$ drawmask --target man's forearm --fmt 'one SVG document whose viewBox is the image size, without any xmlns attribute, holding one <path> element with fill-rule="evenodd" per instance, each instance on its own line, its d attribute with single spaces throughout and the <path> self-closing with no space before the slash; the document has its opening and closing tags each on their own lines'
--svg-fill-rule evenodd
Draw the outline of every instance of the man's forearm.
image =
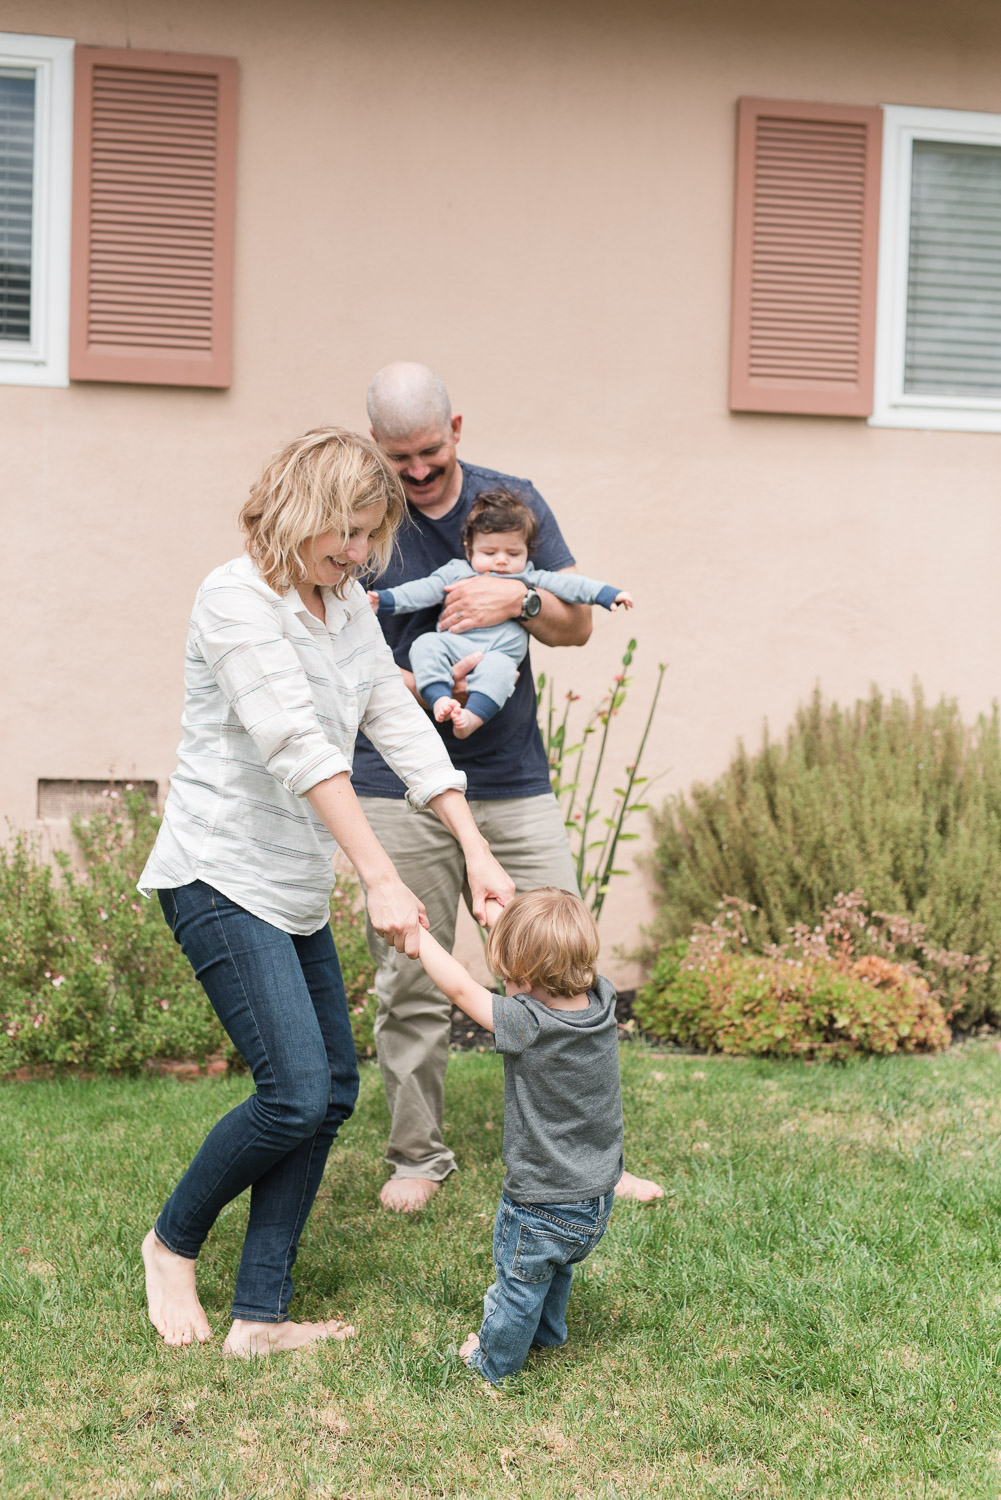
<svg viewBox="0 0 1001 1500">
<path fill-rule="evenodd" d="M 532 620 L 519 621 L 534 639 L 545 645 L 555 647 L 584 645 L 592 633 L 592 613 L 590 605 L 568 604 L 546 590 L 540 589 L 539 594 L 541 605 L 540 613 Z"/>
</svg>

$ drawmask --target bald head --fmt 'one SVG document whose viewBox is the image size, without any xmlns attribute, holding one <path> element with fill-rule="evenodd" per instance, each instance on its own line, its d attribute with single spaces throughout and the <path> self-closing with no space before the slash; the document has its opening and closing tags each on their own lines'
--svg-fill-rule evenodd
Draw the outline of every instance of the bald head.
<svg viewBox="0 0 1001 1500">
<path fill-rule="evenodd" d="M 404 438 L 414 433 L 433 429 L 448 430 L 452 415 L 448 393 L 441 378 L 427 366 L 416 362 L 398 361 L 385 366 L 374 376 L 367 393 L 367 410 L 372 429 L 377 441 Z"/>
</svg>

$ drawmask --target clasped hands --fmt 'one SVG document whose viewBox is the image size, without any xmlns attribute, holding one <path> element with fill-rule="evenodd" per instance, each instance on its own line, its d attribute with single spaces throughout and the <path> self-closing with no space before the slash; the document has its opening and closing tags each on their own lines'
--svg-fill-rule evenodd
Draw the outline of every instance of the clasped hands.
<svg viewBox="0 0 1001 1500">
<path fill-rule="evenodd" d="M 431 930 L 425 906 L 397 876 L 371 885 L 366 890 L 366 903 L 370 921 L 377 934 L 398 952 L 413 958 L 418 958 L 421 927 Z M 474 917 L 481 926 L 492 926 L 503 908 L 515 893 L 514 883 L 488 850 L 474 859 L 467 859 L 466 870 Z"/>
</svg>

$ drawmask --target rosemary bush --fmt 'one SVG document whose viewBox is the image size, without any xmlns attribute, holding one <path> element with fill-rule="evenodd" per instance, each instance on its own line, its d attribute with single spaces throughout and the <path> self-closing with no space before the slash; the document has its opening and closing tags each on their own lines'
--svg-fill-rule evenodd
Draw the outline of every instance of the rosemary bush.
<svg viewBox="0 0 1001 1500">
<path fill-rule="evenodd" d="M 81 1066 L 94 1071 L 135 1069 L 150 1059 L 166 1057 L 204 1058 L 232 1048 L 163 918 L 157 902 L 140 897 L 134 887 L 160 824 L 141 792 L 109 787 L 107 810 L 73 827 L 83 859 L 84 875 L 75 874 L 67 855 L 57 856 L 56 866 L 42 859 L 36 843 L 17 832 L 0 852 L 0 1075 L 26 1065 Z M 341 880 L 332 900 L 331 917 L 360 1056 L 372 1055 L 373 975 L 354 883 Z"/>
<path fill-rule="evenodd" d="M 862 888 L 873 905 L 923 924 L 931 944 L 989 960 L 978 971 L 947 980 L 943 991 L 960 1027 L 1001 1020 L 1001 740 L 997 707 L 970 726 L 963 723 L 955 702 L 945 699 L 929 706 L 917 686 L 911 698 L 885 698 L 876 690 L 849 709 L 824 703 L 818 691 L 798 712 L 783 744 L 768 739 L 754 756 L 741 746 L 727 771 L 717 781 L 670 800 L 655 817 L 656 845 L 652 861 L 658 892 L 658 917 L 653 936 L 661 943 L 686 935 L 694 923 L 712 920 L 722 896 L 740 897 L 755 909 L 746 914 L 747 937 L 753 953 L 784 940 L 797 922 L 813 927 L 838 892 Z"/>
</svg>

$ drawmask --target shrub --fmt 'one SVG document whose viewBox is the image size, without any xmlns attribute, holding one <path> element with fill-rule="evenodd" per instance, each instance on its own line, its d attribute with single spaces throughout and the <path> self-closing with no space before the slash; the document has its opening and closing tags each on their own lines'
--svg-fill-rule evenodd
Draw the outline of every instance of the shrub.
<svg viewBox="0 0 1001 1500">
<path fill-rule="evenodd" d="M 783 745 L 766 740 L 756 756 L 741 748 L 721 778 L 668 802 L 655 820 L 657 838 L 653 864 L 658 890 L 658 916 L 653 935 L 660 943 L 686 935 L 694 922 L 709 922 L 725 892 L 753 906 L 746 923 L 750 949 L 763 953 L 770 943 L 782 943 L 796 922 L 813 927 L 836 892 L 861 887 L 881 910 L 904 912 L 944 948 L 983 955 L 992 962 L 963 978 L 964 992 L 956 1023 L 966 1028 L 984 1019 L 1001 1023 L 1001 1018 L 1001 909 L 1001 737 L 997 707 L 970 727 L 963 724 L 955 703 L 944 699 L 930 708 L 917 687 L 911 699 L 885 699 L 876 691 L 849 710 L 824 704 L 819 693 L 798 713 Z M 950 1007 L 958 996 L 958 983 L 946 978 L 944 988 Z"/>
<path fill-rule="evenodd" d="M 162 918 L 157 901 L 141 898 L 134 887 L 160 823 L 141 793 L 109 787 L 107 810 L 73 827 L 84 863 L 84 875 L 75 874 L 67 855 L 56 856 L 57 869 L 41 858 L 36 842 L 17 832 L 0 852 L 0 1074 L 25 1065 L 81 1066 L 96 1071 L 136 1069 L 148 1059 L 179 1056 L 203 1059 L 220 1050 L 236 1057 L 202 990 Z M 354 882 L 341 880 L 332 900 L 331 916 L 360 1056 L 371 1055 L 373 967 L 368 955 Z"/>
<path fill-rule="evenodd" d="M 748 942 L 744 918 L 755 914 L 743 902 L 729 900 L 712 924 L 699 924 L 689 940 L 665 945 L 646 986 L 637 995 L 633 1011 L 643 1028 L 666 1040 L 725 1053 L 787 1057 L 842 1059 L 854 1052 L 935 1051 L 949 1044 L 950 1033 L 940 997 L 914 959 L 900 956 L 899 948 L 918 948 L 930 968 L 971 970 L 977 963 L 964 955 L 939 953 L 923 944 L 923 934 L 906 921 L 867 911 L 861 892 L 838 897 L 816 930 L 796 929 L 790 942 L 759 955 L 743 951 Z"/>
</svg>

